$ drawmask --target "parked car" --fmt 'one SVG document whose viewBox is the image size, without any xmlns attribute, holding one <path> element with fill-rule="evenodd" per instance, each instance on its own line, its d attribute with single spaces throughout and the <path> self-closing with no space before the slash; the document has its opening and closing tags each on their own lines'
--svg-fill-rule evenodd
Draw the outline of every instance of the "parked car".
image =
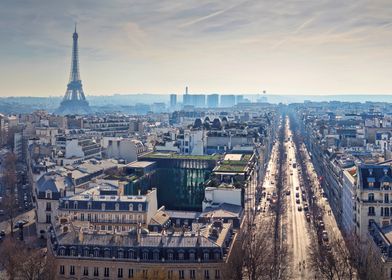
<svg viewBox="0 0 392 280">
<path fill-rule="evenodd" d="M 300 193 L 296 192 L 296 198 L 299 198 L 299 194 Z"/>
<path fill-rule="evenodd" d="M 28 221 L 24 220 L 19 220 L 15 223 L 14 228 L 17 228 L 21 226 L 22 225 L 24 225 L 28 223 Z"/>
<path fill-rule="evenodd" d="M 300 204 L 297 209 L 299 210 L 297 211 L 302 211 L 302 206 Z"/>
<path fill-rule="evenodd" d="M 296 199 L 296 204 L 299 204 L 300 202 L 300 200 L 298 199 Z"/>
<path fill-rule="evenodd" d="M 310 214 L 308 213 L 306 213 L 306 218 L 307 222 L 310 222 Z"/>
<path fill-rule="evenodd" d="M 290 190 L 287 190 L 286 193 L 286 195 L 290 195 L 291 191 L 290 193 Z"/>
</svg>

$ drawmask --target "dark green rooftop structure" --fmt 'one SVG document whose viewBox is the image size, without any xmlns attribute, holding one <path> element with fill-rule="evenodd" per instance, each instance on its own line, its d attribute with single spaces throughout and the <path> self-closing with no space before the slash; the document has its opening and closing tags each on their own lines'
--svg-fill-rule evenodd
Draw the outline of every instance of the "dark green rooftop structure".
<svg viewBox="0 0 392 280">
<path fill-rule="evenodd" d="M 158 193 L 158 202 L 159 206 L 165 205 L 166 209 L 177 210 L 200 211 L 204 197 L 204 193 L 205 183 L 209 178 L 212 171 L 216 166 L 218 161 L 222 159 L 223 155 L 182 155 L 174 153 L 168 153 L 154 152 L 146 154 L 138 159 L 144 161 L 156 162 L 156 186 Z"/>
</svg>

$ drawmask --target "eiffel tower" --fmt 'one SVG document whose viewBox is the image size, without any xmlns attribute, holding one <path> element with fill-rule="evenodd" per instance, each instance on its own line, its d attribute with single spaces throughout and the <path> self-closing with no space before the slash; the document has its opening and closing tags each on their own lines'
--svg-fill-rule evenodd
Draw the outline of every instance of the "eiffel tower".
<svg viewBox="0 0 392 280">
<path fill-rule="evenodd" d="M 70 75 L 69 81 L 65 95 L 59 107 L 56 111 L 57 114 L 62 115 L 82 115 L 91 113 L 91 109 L 88 102 L 85 97 L 82 86 L 82 83 L 80 77 L 79 69 L 78 46 L 78 34 L 76 31 L 76 23 L 75 26 L 75 30 L 73 34 L 73 38 L 72 59 Z"/>
</svg>

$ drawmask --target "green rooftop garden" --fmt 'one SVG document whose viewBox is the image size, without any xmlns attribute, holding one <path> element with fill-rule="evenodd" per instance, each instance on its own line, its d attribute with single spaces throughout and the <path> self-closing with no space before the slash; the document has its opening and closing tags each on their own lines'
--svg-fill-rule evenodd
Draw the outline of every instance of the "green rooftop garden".
<svg viewBox="0 0 392 280">
<path fill-rule="evenodd" d="M 153 153 L 146 154 L 141 157 L 144 158 L 149 158 L 176 159 L 184 159 L 203 160 L 218 160 L 222 158 L 222 155 L 217 154 L 213 155 L 183 155 L 175 153 L 167 153 L 155 152 L 151 152 Z"/>
</svg>

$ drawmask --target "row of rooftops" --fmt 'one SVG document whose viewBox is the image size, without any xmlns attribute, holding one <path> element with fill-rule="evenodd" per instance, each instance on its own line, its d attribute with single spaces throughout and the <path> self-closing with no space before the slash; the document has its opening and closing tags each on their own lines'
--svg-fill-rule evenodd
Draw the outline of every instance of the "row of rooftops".
<svg viewBox="0 0 392 280">
<path fill-rule="evenodd" d="M 80 246 L 128 247 L 167 248 L 194 248 L 198 247 L 209 248 L 219 248 L 224 246 L 224 242 L 228 237 L 232 230 L 232 224 L 219 222 L 220 223 L 200 224 L 194 225 L 198 229 L 188 232 L 167 232 L 163 231 L 160 233 L 150 232 L 145 229 L 135 229 L 128 232 L 119 232 L 113 233 L 90 230 L 82 227 L 76 223 L 63 222 L 63 224 L 59 224 L 51 228 L 49 231 L 52 243 L 56 242 L 58 246 L 65 246 L 69 245 L 76 246 Z M 213 233 L 214 229 L 219 231 Z"/>
</svg>

